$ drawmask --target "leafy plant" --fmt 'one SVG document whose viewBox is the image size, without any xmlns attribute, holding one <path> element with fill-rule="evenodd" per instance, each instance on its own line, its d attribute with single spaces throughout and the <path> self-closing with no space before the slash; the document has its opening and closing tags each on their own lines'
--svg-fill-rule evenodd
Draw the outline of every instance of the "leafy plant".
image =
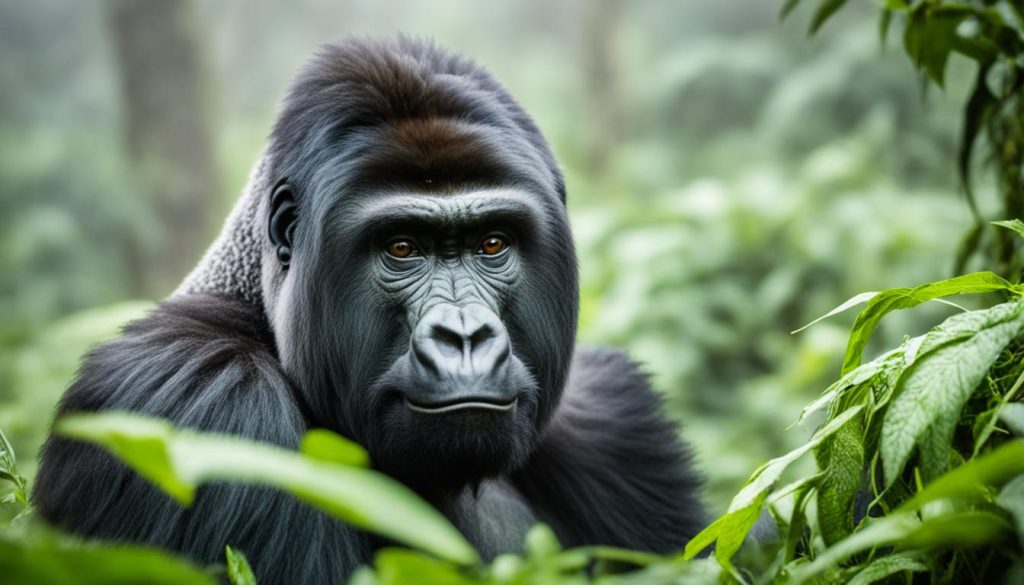
<svg viewBox="0 0 1024 585">
<path fill-rule="evenodd" d="M 1024 266 L 1021 242 L 1004 231 L 985 231 L 986 225 L 975 199 L 971 178 L 972 156 L 977 142 L 986 143 L 994 168 L 1002 206 L 999 214 L 1004 217 L 1017 218 L 1024 216 L 1024 170 L 1020 163 L 1024 150 L 1024 21 L 1024 7 L 1018 0 L 883 0 L 881 4 L 880 32 L 884 44 L 894 16 L 899 16 L 903 24 L 903 49 L 924 79 L 940 88 L 944 87 L 947 64 L 953 53 L 971 60 L 976 64 L 976 78 L 963 112 L 958 164 L 961 180 L 976 224 L 964 239 L 955 270 L 961 273 L 971 255 L 986 247 L 989 261 L 1005 276 L 1018 276 Z M 814 35 L 848 0 L 820 0 L 811 19 L 810 33 Z M 785 18 L 802 0 L 786 0 L 781 15 Z"/>
<path fill-rule="evenodd" d="M 477 561 L 477 553 L 442 515 L 404 485 L 366 467 L 368 460 L 362 448 L 328 431 L 316 430 L 306 434 L 298 454 L 275 446 L 247 441 L 238 438 L 174 429 L 169 423 L 160 419 L 114 412 L 66 416 L 56 423 L 55 432 L 70 437 L 90 441 L 105 447 L 182 504 L 190 505 L 198 484 L 210 481 L 240 481 L 271 486 L 287 491 L 326 512 L 351 524 L 432 553 L 443 559 L 465 564 Z"/>
</svg>

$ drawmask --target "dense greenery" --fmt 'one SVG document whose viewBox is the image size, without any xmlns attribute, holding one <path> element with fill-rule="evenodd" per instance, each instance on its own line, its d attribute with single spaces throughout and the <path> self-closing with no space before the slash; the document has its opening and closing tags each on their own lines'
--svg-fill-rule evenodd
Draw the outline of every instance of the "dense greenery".
<svg viewBox="0 0 1024 585">
<path fill-rule="evenodd" d="M 878 61 L 877 43 L 864 26 L 872 11 L 841 0 L 804 1 L 811 6 L 812 49 L 757 35 L 700 37 L 656 59 L 646 39 L 678 39 L 685 14 L 667 5 L 637 10 L 623 36 L 628 51 L 649 59 L 627 78 L 622 96 L 637 134 L 614 136 L 617 150 L 599 167 L 588 149 L 585 114 L 565 111 L 565 103 L 585 101 L 548 61 L 552 40 L 532 37 L 534 52 L 485 55 L 538 117 L 566 165 L 583 275 L 582 334 L 585 340 L 629 347 L 654 372 L 709 475 L 709 500 L 725 512 L 676 558 L 599 547 L 564 550 L 544 525 L 531 530 L 521 556 L 506 555 L 484 565 L 446 520 L 403 487 L 370 470 L 361 448 L 323 431 L 312 432 L 298 453 L 189 431 L 122 414 L 63 420 L 58 431 L 105 446 L 185 505 L 202 481 L 247 481 L 288 491 L 329 513 L 408 547 L 387 549 L 352 578 L 355 583 L 521 583 L 906 582 L 913 573 L 935 582 L 992 582 L 1024 576 L 1024 405 L 1024 288 L 1017 284 L 1024 261 L 1024 182 L 1020 165 L 1024 133 L 1024 16 L 1015 0 L 886 0 L 881 3 L 883 44 L 894 27 L 902 27 L 902 49 L 931 90 L 928 109 L 891 54 Z M 132 249 L 159 245 L 148 237 L 160 223 L 151 203 L 135 198 L 113 141 L 94 137 L 111 112 L 87 120 L 72 113 L 29 135 L 7 120 L 0 127 L 0 226 L 5 227 L 0 334 L 0 426 L 3 430 L 0 476 L 8 489 L 1 503 L 0 583 L 211 583 L 225 575 L 234 583 L 252 583 L 244 552 L 227 548 L 222 567 L 202 568 L 144 548 L 83 543 L 33 521 L 26 496 L 48 412 L 84 350 L 151 305 L 133 302 L 77 311 L 126 297 Z M 267 119 L 230 113 L 224 134 L 226 174 L 241 179 Z M 823 312 L 830 317 L 865 303 L 849 333 L 831 317 L 794 336 L 787 334 Z M 778 526 L 778 538 L 752 543 L 747 534 L 767 511 Z M 827 308 L 854 290 L 923 282 L 927 284 L 860 294 L 830 313 Z M 957 166 L 969 205 L 947 196 Z M 727 25 L 753 31 L 759 7 Z M 48 44 L 37 62 L 66 73 Z M 16 103 L 13 107 L 25 119 L 48 104 Z M 791 432 L 783 432 L 815 391 L 827 390 L 803 410 Z M 425 9 L 410 9 L 408 18 L 433 22 Z M 223 21 L 252 25 L 255 11 Z M 989 269 L 937 281 L 955 264 L 957 273 Z M 239 94 L 259 83 L 236 78 Z M 19 68 L 0 70 L 17 81 Z M 508 58 L 524 62 L 504 72 Z M 46 194 L 25 202 L 23 192 Z M 792 32 L 793 16 L 779 27 Z"/>
<path fill-rule="evenodd" d="M 872 583 L 903 572 L 929 572 L 940 582 L 992 582 L 1024 568 L 1024 439 L 1024 407 L 1017 401 L 1024 378 L 1024 288 L 991 273 L 977 273 L 907 289 L 893 289 L 855 297 L 832 313 L 866 302 L 850 337 L 842 378 L 802 412 L 798 425 L 825 412 L 823 423 L 806 444 L 758 468 L 722 516 L 689 543 L 680 558 L 671 558 L 601 547 L 561 550 L 552 532 L 541 524 L 528 533 L 525 556 L 503 555 L 489 565 L 480 564 L 473 549 L 444 518 L 405 487 L 369 469 L 365 451 L 328 431 L 310 431 L 297 453 L 232 438 L 171 429 L 167 422 L 119 413 L 71 416 L 58 422 L 56 432 L 101 444 L 181 503 L 188 506 L 198 484 L 207 481 L 244 481 L 280 488 L 345 521 L 424 552 L 390 548 L 378 554 L 373 568 L 364 568 L 353 577 L 353 583 L 572 583 L 584 581 L 627 583 L 713 582 L 725 578 L 741 582 Z M 1012 299 L 985 310 L 961 312 L 923 336 L 912 338 L 867 364 L 860 364 L 862 351 L 875 327 L 887 313 L 943 297 L 988 292 L 1006 293 Z M 73 545 L 55 545 L 52 540 L 10 539 L 0 543 L 8 573 L 27 580 L 64 573 L 74 579 L 85 554 Z M 94 582 L 117 582 L 127 574 L 142 578 L 160 562 L 186 582 L 207 583 L 210 577 L 144 551 L 101 549 L 89 554 L 120 555 L 124 560 L 92 568 Z M 11 446 L 4 440 L 0 476 L 13 484 L 7 501 L 25 508 L 25 481 L 17 471 Z M 769 510 L 778 528 L 778 538 L 742 546 L 764 510 Z M 233 583 L 252 583 L 242 551 L 226 550 L 227 571 Z M 790 463 L 813 452 L 818 469 L 779 485 Z M 693 560 L 713 544 L 714 558 Z M 1024 232 L 1024 224 L 1008 224 Z"/>
</svg>

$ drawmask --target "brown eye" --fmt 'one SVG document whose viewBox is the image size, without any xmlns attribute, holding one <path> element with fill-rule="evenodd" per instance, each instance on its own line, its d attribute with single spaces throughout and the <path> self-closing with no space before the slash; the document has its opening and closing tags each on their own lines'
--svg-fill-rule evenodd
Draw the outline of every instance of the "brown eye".
<svg viewBox="0 0 1024 585">
<path fill-rule="evenodd" d="M 478 250 L 478 254 L 491 255 L 495 255 L 501 252 L 507 248 L 509 244 L 503 237 L 491 235 L 482 241 Z"/>
<path fill-rule="evenodd" d="M 398 258 L 406 258 L 417 253 L 417 250 L 411 242 L 407 240 L 399 239 L 400 240 L 395 240 L 388 244 L 387 249 L 387 253 L 392 256 Z"/>
</svg>

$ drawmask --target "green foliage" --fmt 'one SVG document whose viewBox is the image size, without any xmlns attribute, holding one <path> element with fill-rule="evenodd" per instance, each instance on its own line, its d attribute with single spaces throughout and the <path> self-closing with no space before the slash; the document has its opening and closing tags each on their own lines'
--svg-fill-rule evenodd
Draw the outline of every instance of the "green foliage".
<svg viewBox="0 0 1024 585">
<path fill-rule="evenodd" d="M 0 501 L 6 504 L 15 503 L 19 505 L 24 509 L 28 507 L 28 495 L 27 480 L 18 472 L 16 458 L 14 450 L 4 433 L 0 429 L 0 479 L 11 484 L 10 488 L 4 491 Z"/>
<path fill-rule="evenodd" d="M 850 344 L 863 346 L 880 320 L 891 311 L 945 296 L 1001 291 L 1015 298 L 987 309 L 962 312 L 872 361 L 852 367 L 801 413 L 798 423 L 826 413 L 824 422 L 803 445 L 758 467 L 732 501 L 727 511 L 687 544 L 680 556 L 666 557 L 605 547 L 562 548 L 552 529 L 539 524 L 527 533 L 523 555 L 505 554 L 486 565 L 447 521 L 409 490 L 367 468 L 366 451 L 322 429 L 307 434 L 297 452 L 235 438 L 175 429 L 161 420 L 119 413 L 71 415 L 57 421 L 56 432 L 102 445 L 186 506 L 199 483 L 210 481 L 243 481 L 286 490 L 336 517 L 422 551 L 392 548 L 379 550 L 372 567 L 362 567 L 351 579 L 357 585 L 388 585 L 415 582 L 451 584 L 702 583 L 870 583 L 903 574 L 929 573 L 935 583 L 956 583 L 967 573 L 987 581 L 1003 579 L 1009 566 L 1024 559 L 1024 441 L 1012 436 L 1024 430 L 1024 405 L 1016 401 L 1024 379 L 1024 302 L 1020 288 L 986 272 L 909 288 L 886 290 L 852 299 L 866 304 L 851 333 Z M 255 583 L 243 554 L 226 548 L 227 575 L 233 584 Z M 752 546 L 749 535 L 766 510 L 777 522 L 778 540 Z M 17 565 L 18 574 L 63 570 L 61 564 L 38 568 L 30 550 Z M 56 556 L 71 565 L 94 553 L 66 544 Z M 8 444 L 5 477 L 25 491 Z M 818 469 L 804 474 L 793 464 L 812 452 Z M 132 551 L 116 551 L 125 558 L 110 562 L 136 566 Z M 15 539 L 6 545 L 22 552 L 33 541 Z M 866 497 L 870 514 L 858 512 L 857 499 Z M 696 557 L 713 545 L 715 554 L 707 559 Z"/>
<path fill-rule="evenodd" d="M 366 456 L 352 455 L 363 452 L 361 448 L 338 436 L 327 437 L 325 430 L 318 431 L 305 445 L 317 445 L 315 457 L 264 444 L 256 444 L 236 438 L 175 429 L 164 420 L 112 412 L 92 415 L 69 415 L 57 421 L 55 431 L 62 435 L 96 443 L 109 450 L 183 505 L 191 504 L 197 484 L 212 481 L 241 481 L 271 486 L 282 489 L 346 522 L 459 563 L 471 563 L 477 560 L 476 552 L 444 517 L 403 485 L 375 471 L 325 459 L 322 454 L 330 447 L 339 447 L 340 458 L 355 459 L 365 466 Z"/>
<path fill-rule="evenodd" d="M 35 535 L 31 537 L 0 537 L 0 583 L 15 585 L 28 584 L 69 585 L 137 585 L 141 583 L 156 585 L 213 585 L 217 582 L 211 575 L 187 562 L 152 549 L 134 546 L 104 546 L 66 541 L 51 535 Z"/>
<path fill-rule="evenodd" d="M 228 545 L 225 549 L 225 553 L 227 564 L 227 572 L 231 585 L 256 585 L 257 582 L 252 570 L 244 554 Z"/>
<path fill-rule="evenodd" d="M 973 61 L 976 66 L 976 79 L 964 108 L 958 162 L 961 179 L 976 220 L 975 227 L 964 237 L 957 268 L 960 272 L 970 256 L 981 249 L 984 224 L 976 203 L 971 183 L 972 156 L 975 145 L 983 137 L 995 167 L 1002 206 L 1000 213 L 1003 217 L 1018 218 L 1024 215 L 1024 174 L 1020 162 L 1024 148 L 1024 98 L 1021 91 L 1024 86 L 1024 9 L 1018 0 L 885 0 L 882 4 L 881 30 L 884 43 L 894 13 L 900 15 L 904 24 L 903 49 L 922 76 L 940 88 L 944 87 L 950 56 L 955 54 Z M 997 265 L 1004 275 L 1017 278 L 1024 267 L 1024 256 L 1020 242 L 1011 241 L 1005 232 L 990 232 L 988 247 L 988 262 Z M 820 0 L 810 27 L 812 35 L 846 2 L 841 0 Z M 801 0 L 792 0 L 783 5 L 782 16 L 788 15 Z"/>
</svg>

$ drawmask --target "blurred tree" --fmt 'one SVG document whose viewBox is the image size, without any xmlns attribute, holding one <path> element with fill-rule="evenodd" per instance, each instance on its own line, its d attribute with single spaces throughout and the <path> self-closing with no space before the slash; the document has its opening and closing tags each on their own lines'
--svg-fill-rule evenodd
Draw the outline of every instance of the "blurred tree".
<svg viewBox="0 0 1024 585">
<path fill-rule="evenodd" d="M 589 172 L 601 173 L 610 161 L 614 149 L 623 137 L 623 124 L 622 105 L 615 62 L 617 29 L 621 20 L 623 0 L 595 0 L 583 3 L 583 58 L 589 111 L 591 115 L 587 163 Z"/>
<path fill-rule="evenodd" d="M 118 62 L 123 99 L 125 141 L 129 156 L 136 166 L 138 185 L 163 219 L 163 232 L 152 255 L 140 245 L 131 256 L 135 295 L 150 296 L 163 293 L 192 266 L 205 247 L 211 231 L 212 210 L 217 179 L 209 121 L 204 63 L 196 32 L 192 4 L 186 0 L 113 0 L 110 12 L 111 30 Z"/>
</svg>

